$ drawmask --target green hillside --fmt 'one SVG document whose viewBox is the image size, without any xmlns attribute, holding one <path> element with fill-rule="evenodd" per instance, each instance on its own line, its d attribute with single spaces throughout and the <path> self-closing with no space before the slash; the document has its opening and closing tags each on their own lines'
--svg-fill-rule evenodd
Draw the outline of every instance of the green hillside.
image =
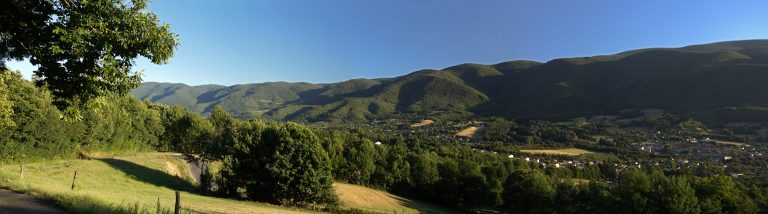
<svg viewBox="0 0 768 214">
<path fill-rule="evenodd" d="M 227 111 L 237 116 L 246 118 L 259 116 L 265 111 L 279 107 L 285 104 L 299 100 L 302 93 L 323 88 L 322 85 L 306 83 L 297 83 L 275 82 L 226 86 L 211 85 L 195 86 L 189 86 L 184 84 L 174 83 L 162 83 L 149 82 L 142 83 L 140 87 L 132 90 L 132 93 L 140 99 L 146 99 L 155 102 L 170 105 L 179 105 L 194 111 L 202 113 L 209 113 L 215 105 L 220 105 Z"/>
<path fill-rule="evenodd" d="M 185 161 L 175 156 L 160 154 L 142 154 L 138 156 L 129 156 L 88 160 L 72 160 L 25 164 L 25 177 L 19 177 L 17 173 L 8 166 L 0 169 L 0 186 L 52 202 L 71 213 L 172 213 L 175 201 L 174 191 L 181 191 L 181 213 L 313 213 L 308 210 L 287 208 L 263 203 L 240 201 L 206 196 L 196 193 L 196 188 L 187 170 Z M 79 172 L 73 186 L 73 172 Z"/>
<path fill-rule="evenodd" d="M 197 192 L 196 181 L 191 177 L 188 163 L 177 153 L 142 153 L 137 155 L 87 160 L 76 160 L 54 161 L 26 164 L 24 178 L 20 178 L 18 172 L 19 165 L 0 167 L 0 187 L 26 193 L 38 198 L 50 201 L 72 213 L 170 213 L 173 209 L 175 198 L 174 191 L 181 191 L 182 207 L 181 213 L 322 213 L 307 209 L 284 207 L 265 203 L 251 202 L 206 196 Z M 341 201 L 342 206 L 339 210 L 355 209 L 373 213 L 388 213 L 392 212 L 405 213 L 458 213 L 440 206 L 394 195 L 386 192 L 352 184 L 334 183 L 335 190 Z M 72 178 L 74 171 L 79 172 L 73 189 Z"/>
<path fill-rule="evenodd" d="M 737 109 L 750 109 L 747 114 L 765 118 L 768 112 L 753 112 L 768 105 L 768 85 L 764 84 L 768 79 L 768 40 L 746 40 L 687 46 L 679 48 L 652 48 L 628 51 L 612 55 L 555 59 L 545 63 L 530 61 L 511 61 L 492 65 L 462 64 L 439 70 L 421 70 L 399 77 L 384 79 L 357 79 L 331 84 L 287 83 L 265 83 L 228 86 L 190 86 L 166 83 L 145 83 L 132 92 L 140 98 L 167 104 L 178 104 L 202 113 L 208 113 L 214 105 L 220 105 L 230 113 L 244 118 L 263 117 L 281 120 L 362 120 L 403 112 L 428 113 L 438 111 L 458 111 L 481 115 L 490 115 L 514 118 L 564 118 L 597 114 L 609 114 L 626 109 L 657 108 L 680 112 L 688 112 L 693 116 L 722 120 L 745 119 Z M 723 116 L 726 110 L 734 118 L 713 118 Z"/>
</svg>

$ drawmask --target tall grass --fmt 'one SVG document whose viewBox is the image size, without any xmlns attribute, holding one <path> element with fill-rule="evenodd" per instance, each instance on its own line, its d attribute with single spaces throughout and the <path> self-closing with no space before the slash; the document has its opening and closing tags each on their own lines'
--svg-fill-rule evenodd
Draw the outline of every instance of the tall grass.
<svg viewBox="0 0 768 214">
<path fill-rule="evenodd" d="M 51 194 L 38 190 L 30 190 L 30 192 L 34 192 L 36 197 L 43 200 L 49 201 L 68 211 L 68 212 L 77 214 L 81 213 L 85 214 L 90 213 L 110 213 L 125 214 L 148 213 L 168 214 L 173 213 L 172 209 L 160 206 L 159 204 L 156 206 L 149 206 L 136 203 L 129 204 L 125 203 L 120 204 L 108 202 L 91 197 L 82 195 L 60 194 Z M 182 209 L 180 213 L 193 213 Z"/>
</svg>

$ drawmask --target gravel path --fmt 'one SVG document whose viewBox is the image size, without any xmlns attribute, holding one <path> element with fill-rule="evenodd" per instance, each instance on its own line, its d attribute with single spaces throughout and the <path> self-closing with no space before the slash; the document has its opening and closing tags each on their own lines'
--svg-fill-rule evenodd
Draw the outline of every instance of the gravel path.
<svg viewBox="0 0 768 214">
<path fill-rule="evenodd" d="M 50 204 L 27 195 L 13 192 L 5 189 L 0 189 L 0 214 L 65 214 L 66 212 Z"/>
</svg>

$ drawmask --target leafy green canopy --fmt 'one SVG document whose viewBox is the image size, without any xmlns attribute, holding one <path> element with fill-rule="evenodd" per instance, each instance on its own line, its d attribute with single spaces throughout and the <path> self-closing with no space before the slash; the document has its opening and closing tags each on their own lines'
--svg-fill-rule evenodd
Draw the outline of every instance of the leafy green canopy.
<svg viewBox="0 0 768 214">
<path fill-rule="evenodd" d="M 7 126 L 11 126 L 15 125 L 12 119 L 13 111 L 12 104 L 8 98 L 8 92 L 9 92 L 8 88 L 4 82 L 5 76 L 7 71 L 0 71 L 0 129 L 1 129 Z"/>
<path fill-rule="evenodd" d="M 99 108 L 78 108 L 83 118 L 81 121 L 73 121 L 61 120 L 61 112 L 52 104 L 53 98 L 47 89 L 35 87 L 31 81 L 23 79 L 19 72 L 0 71 L 0 162 L 23 162 L 40 160 L 63 159 L 75 158 L 79 152 L 90 152 L 94 151 L 120 154 L 159 149 L 169 147 L 164 133 L 166 129 L 176 131 L 175 127 L 165 128 L 166 124 L 177 124 L 165 121 L 163 115 L 170 114 L 171 108 L 140 101 L 130 95 L 110 95 L 94 100 L 100 102 Z M 188 135 L 192 135 L 194 130 L 190 130 Z"/>
<path fill-rule="evenodd" d="M 217 154 L 211 154 L 218 159 L 223 160 L 223 168 L 219 184 L 225 194 L 232 196 L 237 196 L 244 192 L 248 199 L 288 205 L 306 206 L 315 203 L 334 205 L 338 202 L 332 187 L 332 167 L 331 162 L 318 137 L 311 129 L 294 123 L 278 124 L 259 121 L 240 121 L 232 123 L 215 123 L 219 125 L 232 126 L 223 128 L 220 134 L 221 149 L 216 149 Z"/>
<path fill-rule="evenodd" d="M 0 40 L 0 68 L 5 68 L 5 61 L 28 59 L 31 63 L 40 67 L 35 71 L 37 86 L 47 86 L 56 98 L 56 106 L 61 109 L 77 104 L 114 92 L 123 94 L 136 87 L 141 81 L 140 73 L 131 70 L 136 58 L 142 55 L 157 64 L 166 63 L 171 57 L 178 42 L 178 36 L 170 32 L 167 24 L 160 25 L 157 16 L 146 10 L 148 0 L 8 0 L 0 2 Z"/>
</svg>

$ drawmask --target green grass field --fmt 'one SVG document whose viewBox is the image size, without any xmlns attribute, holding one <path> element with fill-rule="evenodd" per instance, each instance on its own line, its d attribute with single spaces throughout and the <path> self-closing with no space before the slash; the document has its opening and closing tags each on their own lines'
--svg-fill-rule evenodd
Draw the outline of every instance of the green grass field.
<svg viewBox="0 0 768 214">
<path fill-rule="evenodd" d="M 113 159 L 60 161 L 25 165 L 24 177 L 20 178 L 18 165 L 5 165 L 0 172 L 0 185 L 15 191 L 24 192 L 38 198 L 48 200 L 73 213 L 156 213 L 159 201 L 161 211 L 168 212 L 172 211 L 175 199 L 175 190 L 181 190 L 181 209 L 188 213 L 306 213 L 312 211 L 287 208 L 268 204 L 233 200 L 202 196 L 192 193 L 195 187 L 189 180 L 189 176 L 186 172 L 186 166 L 178 157 L 155 155 L 121 157 Z M 74 171 L 78 172 L 75 189 L 71 189 Z M 181 176 L 172 176 L 167 173 L 178 174 Z"/>
<path fill-rule="evenodd" d="M 142 155 L 88 160 L 71 160 L 29 164 L 25 164 L 24 177 L 20 178 L 20 165 L 4 165 L 0 171 L 0 186 L 19 192 L 23 192 L 38 198 L 49 201 L 73 213 L 169 213 L 173 210 L 176 189 L 181 191 L 181 204 L 183 212 L 190 213 L 312 213 L 316 211 L 284 207 L 268 204 L 203 196 L 194 193 L 195 187 L 184 161 L 178 157 L 164 154 L 151 153 Z M 345 184 L 336 184 L 336 190 L 343 204 L 341 211 L 358 211 L 378 213 L 445 213 L 450 211 L 437 206 L 407 199 L 384 192 L 360 186 Z M 71 188 L 75 170 L 78 172 L 74 190 Z"/>
</svg>

